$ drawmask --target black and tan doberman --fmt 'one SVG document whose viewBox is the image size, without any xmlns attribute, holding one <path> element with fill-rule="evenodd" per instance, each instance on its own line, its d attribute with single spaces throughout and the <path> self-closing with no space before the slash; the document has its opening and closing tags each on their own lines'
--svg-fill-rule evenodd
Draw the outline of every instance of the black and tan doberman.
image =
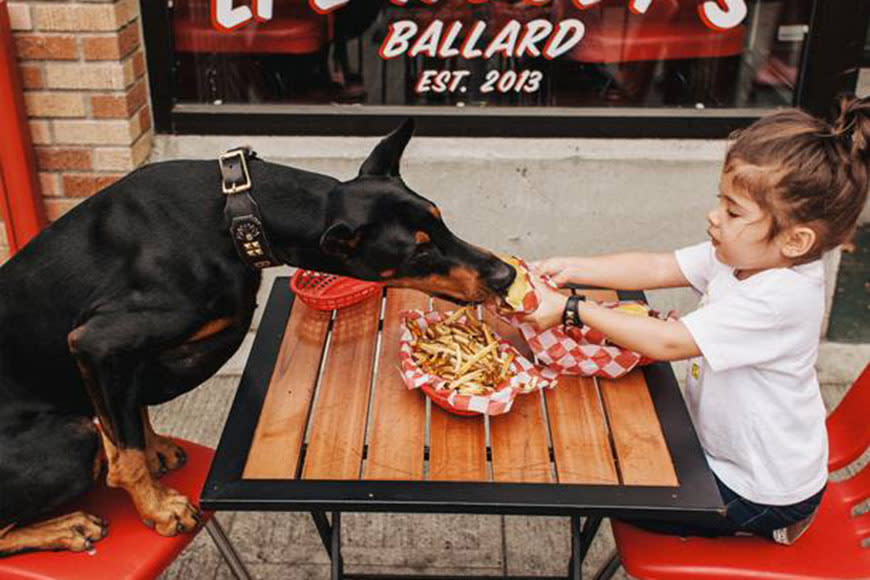
<svg viewBox="0 0 870 580">
<path fill-rule="evenodd" d="M 193 389 L 215 373 L 240 345 L 253 319 L 261 273 L 243 258 L 245 249 L 261 253 L 258 243 L 240 245 L 234 234 L 252 234 L 244 227 L 231 229 L 226 190 L 228 169 L 213 161 L 177 160 L 146 165 L 88 199 L 42 232 L 0 269 L 0 556 L 28 550 L 59 549 L 84 550 L 107 533 L 99 514 L 78 513 L 43 522 L 45 515 L 90 487 L 107 461 L 107 484 L 127 490 L 143 521 L 167 537 L 195 528 L 199 511 L 185 496 L 157 482 L 161 473 L 184 465 L 184 453 L 168 439 L 154 433 L 148 421 L 147 406 L 162 403 Z M 384 282 L 389 286 L 415 288 L 460 302 L 480 302 L 509 288 L 516 272 L 493 255 L 454 236 L 445 225 L 436 206 L 407 187 L 399 175 L 399 161 L 414 129 L 410 120 L 378 144 L 353 180 L 341 182 L 328 176 L 270 163 L 243 152 L 251 196 L 256 204 L 272 262 Z"/>
</svg>

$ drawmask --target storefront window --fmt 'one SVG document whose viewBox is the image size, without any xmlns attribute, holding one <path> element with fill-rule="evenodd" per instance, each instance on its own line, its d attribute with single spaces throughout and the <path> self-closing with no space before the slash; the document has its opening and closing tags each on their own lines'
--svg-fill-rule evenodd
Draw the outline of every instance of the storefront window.
<svg viewBox="0 0 870 580">
<path fill-rule="evenodd" d="M 411 0 L 405 3 L 382 0 L 348 0 L 329 14 L 320 14 L 308 0 L 261 0 L 250 5 L 222 0 L 174 0 L 172 11 L 173 49 L 173 97 L 176 103 L 277 103 L 307 105 L 340 104 L 460 107 L 685 107 L 698 108 L 773 107 L 793 104 L 810 23 L 812 0 L 730 0 L 717 5 L 745 8 L 738 22 L 723 29 L 704 19 L 704 0 L 488 0 Z"/>
</svg>

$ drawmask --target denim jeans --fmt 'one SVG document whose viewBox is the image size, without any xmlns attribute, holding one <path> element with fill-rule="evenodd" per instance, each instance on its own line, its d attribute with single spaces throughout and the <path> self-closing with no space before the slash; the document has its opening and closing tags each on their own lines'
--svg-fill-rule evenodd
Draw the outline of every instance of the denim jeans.
<svg viewBox="0 0 870 580">
<path fill-rule="evenodd" d="M 771 537 L 774 530 L 786 527 L 809 517 L 819 505 L 825 488 L 809 498 L 794 504 L 782 506 L 765 505 L 752 502 L 740 496 L 728 487 L 714 474 L 715 479 L 726 508 L 726 514 L 717 521 L 706 523 L 696 523 L 647 519 L 623 519 L 628 523 L 652 532 L 684 536 L 702 536 L 706 537 L 729 536 L 741 532 L 767 537 Z"/>
</svg>

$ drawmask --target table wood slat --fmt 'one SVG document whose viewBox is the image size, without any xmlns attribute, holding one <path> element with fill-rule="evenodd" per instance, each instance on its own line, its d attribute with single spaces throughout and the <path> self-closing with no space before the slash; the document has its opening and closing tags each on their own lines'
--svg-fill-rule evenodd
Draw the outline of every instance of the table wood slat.
<svg viewBox="0 0 870 580">
<path fill-rule="evenodd" d="M 621 473 L 624 485 L 678 486 L 678 482 L 667 446 L 641 369 L 636 369 L 628 375 L 614 381 L 602 379 L 599 383 L 602 395 L 608 414 Z"/>
<path fill-rule="evenodd" d="M 556 388 L 545 393 L 545 397 L 553 445 L 557 476 L 560 483 L 617 485 L 619 481 L 611 449 L 606 421 L 599 400 L 595 382 L 590 378 L 562 375 Z"/>
<path fill-rule="evenodd" d="M 575 376 L 561 376 L 556 389 L 544 392 L 559 483 L 617 485 L 619 480 L 612 451 L 607 423 L 599 398 L 597 388 L 593 379 Z M 603 300 L 614 294 L 608 291 L 586 290 L 581 293 L 594 300 Z"/>
<path fill-rule="evenodd" d="M 430 450 L 429 461 L 429 480 L 438 481 L 487 481 L 485 426 L 483 416 L 466 417 L 453 415 L 432 404 L 431 409 L 429 445 Z M 433 299 L 433 307 L 440 311 L 451 311 L 457 309 L 457 305 L 438 299 Z"/>
<path fill-rule="evenodd" d="M 363 302 L 337 311 L 316 403 L 313 413 L 311 433 L 303 470 L 303 479 L 359 479 L 361 466 L 371 378 L 381 302 L 379 295 Z"/>
<path fill-rule="evenodd" d="M 389 289 L 387 295 L 379 361 L 376 377 L 372 416 L 364 478 L 372 480 L 423 480 L 425 433 L 425 396 L 417 389 L 412 391 L 407 388 L 399 373 L 399 356 L 401 329 L 399 315 L 403 309 L 428 309 L 429 297 L 419 291 L 399 289 Z"/>
<path fill-rule="evenodd" d="M 505 482 L 553 482 L 546 431 L 540 395 L 535 392 L 524 395 L 518 395 L 508 413 L 490 418 L 490 434 L 492 454 L 493 480 Z M 484 310 L 484 319 L 501 336 L 516 346 L 523 346 L 525 351 L 529 352 L 528 347 L 518 331 L 506 323 L 502 321 L 489 310 Z"/>
<path fill-rule="evenodd" d="M 244 479 L 295 479 L 310 404 L 316 383 L 318 369 L 331 313 L 313 310 L 297 299 L 293 306 L 287 325 L 243 473 Z"/>
<path fill-rule="evenodd" d="M 429 481 L 487 481 L 487 475 L 485 441 L 485 428 L 482 416 L 468 417 L 455 416 L 433 404 L 431 407 L 430 434 Z"/>
<path fill-rule="evenodd" d="M 642 370 L 637 369 L 628 375 L 615 381 L 599 379 L 598 383 L 609 421 L 623 485 L 650 485 L 677 486 L 677 480 L 671 460 Z M 613 291 L 596 291 L 594 300 L 618 301 L 617 293 Z"/>
</svg>

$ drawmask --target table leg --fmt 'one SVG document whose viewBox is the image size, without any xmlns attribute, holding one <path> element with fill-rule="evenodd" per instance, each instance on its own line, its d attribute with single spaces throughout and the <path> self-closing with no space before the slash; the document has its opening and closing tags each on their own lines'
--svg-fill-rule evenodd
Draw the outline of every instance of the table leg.
<svg viewBox="0 0 870 580">
<path fill-rule="evenodd" d="M 343 577 L 343 563 L 341 555 L 341 512 L 333 512 L 332 522 L 331 555 L 332 553 L 331 570 L 331 580 L 341 580 Z"/>
<path fill-rule="evenodd" d="M 333 512 L 332 521 L 331 525 L 324 512 L 318 511 L 312 511 L 311 514 L 325 549 L 331 560 L 331 578 L 334 580 L 340 580 L 343 576 L 343 562 L 341 554 L 341 543 L 340 534 L 341 530 L 340 517 L 340 512 Z"/>
<path fill-rule="evenodd" d="M 332 557 L 331 542 L 331 528 L 328 520 L 325 514 L 320 511 L 312 511 L 311 514 L 320 537 L 326 551 L 330 558 Z"/>
<path fill-rule="evenodd" d="M 581 520 L 580 516 L 571 516 L 572 555 L 569 565 L 569 571 L 568 576 L 569 580 L 580 580 L 582 576 L 582 564 L 588 551 L 592 541 L 602 521 L 602 516 L 591 516 L 587 517 L 581 529 Z"/>
<path fill-rule="evenodd" d="M 581 544 L 580 563 L 584 561 L 593 540 L 599 528 L 602 521 L 602 516 L 591 516 L 586 518 L 582 531 Z M 579 516 L 577 519 L 579 524 Z"/>
</svg>

